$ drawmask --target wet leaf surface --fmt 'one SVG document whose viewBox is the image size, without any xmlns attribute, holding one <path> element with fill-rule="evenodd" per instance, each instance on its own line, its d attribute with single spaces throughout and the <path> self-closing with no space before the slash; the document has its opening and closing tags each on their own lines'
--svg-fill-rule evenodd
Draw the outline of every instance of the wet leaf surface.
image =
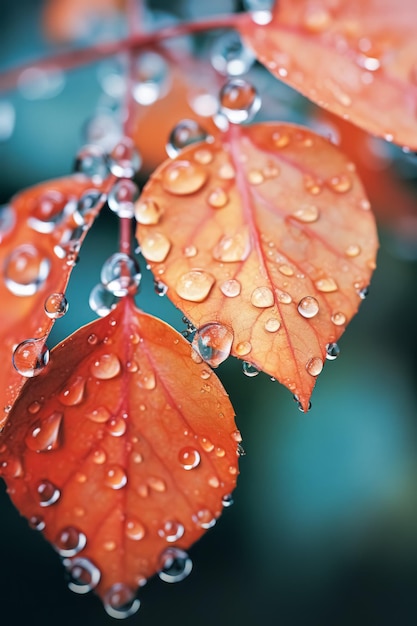
<svg viewBox="0 0 417 626">
<path fill-rule="evenodd" d="M 30 380 L 17 401 L 0 440 L 0 471 L 7 484 L 10 496 L 20 512 L 54 544 L 71 574 L 70 587 L 81 594 L 94 588 L 103 599 L 108 613 L 126 617 L 135 605 L 135 590 L 164 565 L 164 557 L 175 555 L 174 572 L 166 562 L 165 580 L 174 582 L 189 571 L 191 563 L 184 551 L 215 523 L 236 483 L 239 434 L 235 427 L 233 408 L 219 380 L 196 354 L 192 359 L 190 344 L 179 334 L 163 322 L 135 309 L 131 300 L 125 297 L 111 314 L 80 329 L 52 351 L 47 375 Z"/>
<path fill-rule="evenodd" d="M 94 184 L 91 179 L 79 174 L 35 186 L 20 193 L 12 199 L 10 204 L 0 208 L 0 300 L 1 304 L 0 321 L 0 356 L 2 364 L 0 371 L 0 429 L 6 419 L 15 399 L 26 380 L 14 367 L 12 359 L 15 347 L 29 339 L 38 340 L 25 347 L 30 350 L 25 355 L 25 348 L 21 352 L 19 362 L 27 377 L 36 375 L 42 364 L 44 343 L 55 319 L 65 314 L 66 308 L 64 292 L 72 270 L 76 262 L 79 248 L 87 232 L 101 208 L 106 197 L 102 191 L 102 184 Z"/>
<path fill-rule="evenodd" d="M 199 330 L 194 341 L 202 356 L 215 367 L 231 354 L 274 376 L 296 395 L 307 410 L 312 389 L 326 357 L 326 345 L 336 342 L 357 310 L 374 269 L 377 243 L 374 219 L 354 166 L 329 141 L 301 127 L 272 123 L 240 128 L 235 127 L 212 142 L 185 149 L 176 159 L 164 163 L 148 182 L 136 207 L 137 235 L 142 251 L 157 279 L 168 286 L 167 295 Z"/>
<path fill-rule="evenodd" d="M 315 102 L 372 133 L 413 149 L 417 148 L 417 40 L 415 35 L 417 28 L 417 16 L 414 0 L 383 0 L 320 2 L 280 0 L 275 3 L 273 18 L 269 24 L 261 26 L 251 22 L 242 23 L 241 32 L 247 44 L 251 46 L 259 59 L 273 74 L 299 91 Z"/>
</svg>

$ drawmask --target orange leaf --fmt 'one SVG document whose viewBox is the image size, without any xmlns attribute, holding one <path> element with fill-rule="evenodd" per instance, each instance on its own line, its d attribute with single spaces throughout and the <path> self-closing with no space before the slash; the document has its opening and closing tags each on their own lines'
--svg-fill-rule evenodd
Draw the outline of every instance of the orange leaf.
<svg viewBox="0 0 417 626">
<path fill-rule="evenodd" d="M 15 505 L 53 543 L 72 573 L 72 589 L 82 593 L 94 588 L 103 599 L 110 614 L 123 613 L 122 604 L 134 603 L 134 590 L 162 567 L 166 549 L 185 550 L 213 525 L 236 482 L 239 432 L 235 430 L 233 408 L 219 380 L 197 356 L 191 357 L 192 348 L 183 337 L 163 322 L 135 309 L 132 301 L 125 297 L 111 314 L 80 329 L 52 350 L 48 374 L 28 381 L 14 407 L 1 439 L 0 467 Z"/>
<path fill-rule="evenodd" d="M 195 145 L 185 150 L 174 160 L 165 162 L 148 182 L 136 207 L 137 235 L 142 251 L 156 277 L 168 286 L 168 295 L 199 330 L 200 353 L 214 366 L 232 353 L 275 377 L 296 394 L 305 410 L 326 354 L 326 345 L 337 341 L 357 309 L 375 266 L 377 237 L 374 220 L 354 167 L 330 142 L 306 129 L 291 125 L 272 123 L 240 128 L 235 127 L 211 143 Z"/>
<path fill-rule="evenodd" d="M 99 185 L 82 174 L 47 182 L 26 190 L 14 197 L 9 206 L 3 207 L 0 217 L 0 266 L 2 270 L 0 284 L 0 357 L 2 364 L 0 371 L 0 431 L 13 404 L 26 379 L 13 368 L 12 357 L 14 348 L 23 341 L 30 339 L 39 340 L 28 346 L 34 358 L 42 360 L 43 345 L 55 319 L 65 313 L 65 299 L 63 295 L 73 267 L 77 259 L 77 252 L 88 230 L 103 204 L 105 197 Z M 26 373 L 33 376 L 36 371 Z"/>
<path fill-rule="evenodd" d="M 51 39 L 57 41 L 71 41 L 87 35 L 93 26 L 95 26 L 100 19 L 113 17 L 126 4 L 121 0 L 47 0 L 43 9 L 43 26 L 45 34 Z"/>
<path fill-rule="evenodd" d="M 314 3 L 309 0 L 279 0 L 275 5 L 272 22 L 263 26 L 247 21 L 239 28 L 247 44 L 252 47 L 260 61 L 275 75 L 321 106 L 353 122 L 370 132 L 410 148 L 417 148 L 417 14 L 414 0 L 351 0 L 343 2 Z"/>
</svg>

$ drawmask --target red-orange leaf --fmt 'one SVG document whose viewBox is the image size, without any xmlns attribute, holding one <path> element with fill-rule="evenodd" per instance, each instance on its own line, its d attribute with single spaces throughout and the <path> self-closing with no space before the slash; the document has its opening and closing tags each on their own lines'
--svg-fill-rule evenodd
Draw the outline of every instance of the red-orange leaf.
<svg viewBox="0 0 417 626">
<path fill-rule="evenodd" d="M 88 230 L 103 204 L 105 197 L 102 193 L 102 185 L 94 184 L 92 180 L 82 175 L 76 175 L 45 183 L 24 191 L 13 198 L 9 206 L 3 207 L 0 214 L 0 357 L 2 365 L 0 369 L 0 431 L 5 421 L 13 403 L 26 379 L 13 368 L 12 359 L 14 347 L 28 339 L 40 339 L 36 344 L 31 344 L 34 358 L 41 355 L 43 345 L 55 319 L 65 312 L 63 296 L 71 271 L 77 259 L 77 252 Z"/>
<path fill-rule="evenodd" d="M 28 381 L 14 407 L 1 438 L 0 467 L 12 499 L 18 508 L 58 548 L 73 576 L 72 588 L 82 593 L 93 587 L 103 599 L 110 613 L 133 601 L 136 588 L 162 567 L 165 550 L 172 548 L 185 550 L 214 524 L 236 483 L 238 433 L 234 424 L 233 408 L 219 380 L 196 355 L 192 358 L 192 347 L 183 337 L 163 322 L 135 309 L 132 302 L 126 297 L 111 314 L 80 329 L 53 350 L 48 374 Z"/>
<path fill-rule="evenodd" d="M 168 296 L 200 330 L 199 340 L 202 353 L 214 366 L 230 352 L 278 379 L 297 395 L 304 408 L 308 407 L 309 397 L 326 356 L 326 345 L 337 341 L 357 309 L 375 266 L 377 238 L 374 220 L 354 167 L 330 142 L 306 129 L 290 125 L 273 123 L 241 128 L 234 127 L 212 143 L 190 147 L 173 160 L 165 162 L 155 173 L 146 186 L 136 208 L 137 234 L 143 253 L 157 278 L 168 286 Z"/>
<path fill-rule="evenodd" d="M 241 32 L 247 44 L 253 48 L 259 60 L 274 74 L 321 106 L 327 108 L 371 132 L 405 146 L 417 149 L 417 14 L 414 0 L 338 0 L 334 2 L 313 2 L 309 0 L 278 0 L 275 4 L 272 22 L 262 26 L 248 21 L 242 25 Z"/>
</svg>

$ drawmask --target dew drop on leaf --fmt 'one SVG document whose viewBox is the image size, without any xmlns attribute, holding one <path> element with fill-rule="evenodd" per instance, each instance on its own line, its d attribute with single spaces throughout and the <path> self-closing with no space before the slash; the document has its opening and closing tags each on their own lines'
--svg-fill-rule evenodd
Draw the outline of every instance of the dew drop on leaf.
<svg viewBox="0 0 417 626">
<path fill-rule="evenodd" d="M 280 321 L 276 318 L 269 318 L 265 323 L 264 327 L 267 332 L 274 333 L 278 331 L 281 326 L 281 325 Z"/>
<path fill-rule="evenodd" d="M 169 157 L 174 158 L 186 147 L 194 143 L 205 141 L 208 137 L 207 133 L 200 125 L 197 121 L 189 119 L 184 119 L 177 124 L 170 134 L 166 148 L 167 153 Z"/>
<path fill-rule="evenodd" d="M 192 344 L 194 348 L 201 357 L 205 361 L 212 367 L 217 367 L 229 357 L 233 341 L 233 332 L 224 325 L 216 323 L 209 323 L 202 327 L 197 331 Z"/>
<path fill-rule="evenodd" d="M 229 197 L 225 190 L 221 187 L 214 187 L 209 193 L 207 200 L 208 204 L 212 207 L 217 209 L 222 208 L 229 202 Z"/>
<path fill-rule="evenodd" d="M 320 357 L 313 357 L 307 362 L 306 367 L 306 369 L 309 374 L 314 377 L 318 376 L 321 372 L 323 368 L 323 363 Z"/>
<path fill-rule="evenodd" d="M 28 339 L 20 343 L 15 349 L 13 353 L 13 365 L 17 372 L 23 376 L 30 378 L 41 374 L 44 369 L 47 365 L 49 361 L 49 351 L 45 343 L 45 339 L 43 336 L 42 338 Z"/>
<path fill-rule="evenodd" d="M 37 422 L 31 426 L 25 438 L 25 445 L 31 450 L 37 452 L 46 452 L 58 449 L 60 442 L 60 434 L 63 415 L 61 412 L 55 411 L 47 418 L 42 420 L 42 422 Z"/>
<path fill-rule="evenodd" d="M 167 236 L 161 233 L 153 232 L 141 241 L 141 251 L 146 260 L 153 262 L 162 262 L 166 259 L 171 247 L 171 243 Z"/>
<path fill-rule="evenodd" d="M 181 449 L 178 455 L 178 458 L 181 465 L 185 470 L 191 470 L 197 467 L 200 463 L 201 458 L 199 452 L 194 448 L 190 447 L 186 447 Z"/>
<path fill-rule="evenodd" d="M 86 545 L 87 541 L 86 535 L 73 526 L 69 526 L 62 529 L 58 534 L 54 542 L 54 544 L 60 555 L 64 557 L 73 557 L 83 550 Z"/>
<path fill-rule="evenodd" d="M 329 293 L 334 292 L 338 290 L 338 286 L 336 282 L 333 278 L 329 277 L 327 277 L 315 281 L 315 286 L 319 292 Z"/>
<path fill-rule="evenodd" d="M 319 311 L 319 303 L 314 297 L 310 296 L 305 296 L 307 297 L 302 298 L 299 303 L 297 308 L 299 313 L 306 318 L 311 318 L 317 315 Z"/>
<path fill-rule="evenodd" d="M 140 607 L 140 601 L 133 590 L 124 583 L 116 583 L 104 594 L 103 601 L 105 610 L 109 616 L 118 619 L 124 619 L 129 617 L 136 613 Z"/>
<path fill-rule="evenodd" d="M 64 294 L 57 292 L 49 295 L 46 299 L 44 305 L 44 309 L 47 316 L 51 319 L 57 319 L 61 318 L 65 315 L 68 310 L 69 305 L 67 300 Z"/>
<path fill-rule="evenodd" d="M 162 212 L 159 206 L 156 202 L 151 199 L 147 199 L 143 200 L 139 199 L 135 204 L 134 209 L 134 213 L 136 220 L 139 224 L 148 225 L 153 225 L 158 223 L 160 219 Z"/>
<path fill-rule="evenodd" d="M 196 302 L 201 302 L 207 298 L 214 284 L 215 280 L 213 275 L 203 270 L 195 269 L 181 275 L 178 279 L 176 285 L 176 291 L 179 296 L 187 301 Z"/>
<path fill-rule="evenodd" d="M 36 247 L 30 244 L 23 244 L 14 250 L 5 261 L 4 266 L 4 281 L 6 286 L 11 293 L 17 296 L 30 296 L 36 293 L 45 282 L 49 275 L 51 265 L 49 259 L 44 256 Z"/>
<path fill-rule="evenodd" d="M 160 557 L 160 571 L 157 573 L 162 581 L 172 583 L 179 582 L 186 578 L 190 573 L 192 569 L 192 561 L 186 552 L 178 548 L 173 547 L 165 550 Z"/>
<path fill-rule="evenodd" d="M 67 569 L 69 576 L 68 588 L 72 591 L 79 594 L 84 594 L 89 592 L 96 588 L 100 581 L 101 577 L 100 570 L 88 559 L 80 557 L 72 559 L 65 559 L 63 563 Z"/>
<path fill-rule="evenodd" d="M 326 345 L 326 359 L 329 360 L 334 360 L 338 357 L 340 353 L 340 349 L 337 343 L 333 342 Z"/>
<path fill-rule="evenodd" d="M 48 480 L 43 480 L 38 483 L 37 488 L 37 492 L 39 503 L 41 507 L 48 507 L 54 504 L 60 499 L 61 493 L 59 489 L 53 483 Z"/>
<path fill-rule="evenodd" d="M 134 541 L 139 541 L 144 538 L 146 532 L 144 526 L 138 520 L 133 518 L 129 518 L 126 522 L 125 529 L 125 533 L 128 538 Z"/>
<path fill-rule="evenodd" d="M 238 78 L 234 78 L 228 80 L 221 90 L 219 95 L 220 103 L 220 110 L 226 117 L 230 123 L 239 124 L 246 122 L 251 121 L 259 110 L 261 105 L 261 99 L 255 87 L 245 80 Z"/>
<path fill-rule="evenodd" d="M 109 487 L 114 490 L 118 490 L 123 488 L 127 483 L 127 476 L 125 470 L 119 465 L 113 465 L 109 467 L 106 473 L 104 483 Z"/>
<path fill-rule="evenodd" d="M 106 380 L 114 378 L 120 373 L 121 369 L 121 364 L 119 359 L 116 354 L 112 353 L 107 354 L 103 354 L 95 360 L 93 362 L 90 367 L 91 374 L 98 379 Z"/>
<path fill-rule="evenodd" d="M 162 182 L 163 188 L 168 192 L 174 195 L 188 195 L 196 192 L 203 187 L 207 180 L 208 175 L 205 169 L 200 165 L 192 163 L 186 160 L 181 160 L 174 162 L 163 171 Z"/>
<path fill-rule="evenodd" d="M 172 543 L 178 540 L 183 536 L 185 531 L 184 526 L 180 523 L 176 521 L 166 521 L 163 525 L 158 531 L 158 535 L 168 543 Z"/>
<path fill-rule="evenodd" d="M 224 295 L 229 298 L 233 298 L 238 296 L 241 292 L 241 285 L 239 281 L 235 279 L 229 279 L 220 284 L 220 289 L 223 294 Z"/>
<path fill-rule="evenodd" d="M 265 287 L 259 287 L 255 288 L 251 295 L 251 301 L 252 305 L 258 308 L 268 308 L 274 306 L 274 296 L 272 291 L 269 287 L 263 286 Z"/>
</svg>

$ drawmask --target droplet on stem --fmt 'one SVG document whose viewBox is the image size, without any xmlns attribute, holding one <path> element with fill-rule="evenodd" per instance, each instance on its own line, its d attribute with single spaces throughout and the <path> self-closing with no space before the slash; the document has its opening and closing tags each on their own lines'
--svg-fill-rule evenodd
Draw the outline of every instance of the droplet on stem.
<svg viewBox="0 0 417 626">
<path fill-rule="evenodd" d="M 219 95 L 220 103 L 220 110 L 226 117 L 230 123 L 239 124 L 252 120 L 261 107 L 261 99 L 254 86 L 242 79 L 230 79 L 222 88 Z"/>
<path fill-rule="evenodd" d="M 116 297 L 122 297 L 129 294 L 134 295 L 137 291 L 141 279 L 141 275 L 138 264 L 134 258 L 124 253 L 118 252 L 109 257 L 105 262 L 102 267 L 100 276 L 102 285 Z"/>
</svg>

